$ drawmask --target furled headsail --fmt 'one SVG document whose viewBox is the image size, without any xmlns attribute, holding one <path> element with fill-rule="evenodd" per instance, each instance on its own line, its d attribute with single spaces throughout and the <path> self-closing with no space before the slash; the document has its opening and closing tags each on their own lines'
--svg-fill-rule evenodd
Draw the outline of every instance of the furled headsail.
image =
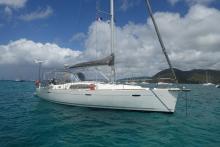
<svg viewBox="0 0 220 147">
<path fill-rule="evenodd" d="M 112 54 L 102 59 L 92 61 L 80 63 L 67 67 L 70 69 L 75 68 L 89 67 L 94 66 L 102 66 L 106 65 L 109 66 L 113 66 L 114 64 L 114 57 L 115 59 L 113 52 Z"/>
</svg>

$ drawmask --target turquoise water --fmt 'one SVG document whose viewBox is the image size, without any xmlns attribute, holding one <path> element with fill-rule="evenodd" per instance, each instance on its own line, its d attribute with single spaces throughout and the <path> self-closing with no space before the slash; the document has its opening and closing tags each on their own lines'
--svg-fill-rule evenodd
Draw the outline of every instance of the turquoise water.
<svg viewBox="0 0 220 147">
<path fill-rule="evenodd" d="M 37 97 L 33 96 L 35 90 L 34 83 L 30 82 L 20 82 L 0 81 L 0 147 L 11 146 L 45 146 L 80 146 L 84 147 L 91 146 L 129 146 L 133 147 L 158 146 L 169 146 L 210 147 L 216 147 L 220 146 L 220 89 L 213 87 L 205 87 L 198 85 L 187 85 L 187 87 L 192 89 L 188 99 L 188 114 L 186 117 L 185 99 L 179 98 L 177 103 L 176 112 L 172 114 L 148 112 L 121 111 L 74 107 L 56 104 L 45 101 Z"/>
</svg>

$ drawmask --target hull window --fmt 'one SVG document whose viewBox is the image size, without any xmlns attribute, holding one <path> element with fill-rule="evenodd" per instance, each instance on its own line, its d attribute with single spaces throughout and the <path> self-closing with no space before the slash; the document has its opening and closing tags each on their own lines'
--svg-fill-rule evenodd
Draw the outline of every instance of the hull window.
<svg viewBox="0 0 220 147">
<path fill-rule="evenodd" d="M 142 95 L 136 94 L 131 95 L 134 97 L 140 97 Z"/>
</svg>

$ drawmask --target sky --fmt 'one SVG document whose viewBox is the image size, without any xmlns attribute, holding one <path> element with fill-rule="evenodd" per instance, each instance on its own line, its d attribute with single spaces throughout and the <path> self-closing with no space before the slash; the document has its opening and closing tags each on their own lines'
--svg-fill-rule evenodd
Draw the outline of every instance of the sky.
<svg viewBox="0 0 220 147">
<path fill-rule="evenodd" d="M 37 66 L 34 62 L 34 59 L 46 60 L 42 68 L 54 68 L 61 67 L 65 64 L 73 64 L 85 61 L 102 58 L 110 54 L 110 34 L 109 17 L 105 14 L 97 13 L 96 8 L 109 13 L 109 0 L 25 0 L 0 0 L 0 79 L 13 79 L 17 78 L 30 79 L 35 79 L 37 76 Z M 220 16 L 220 0 L 151 0 L 151 5 L 169 56 L 174 67 L 182 70 L 201 69 L 220 69 L 220 30 L 219 26 Z M 151 76 L 161 70 L 168 68 L 165 58 L 161 50 L 153 25 L 146 8 L 144 0 L 115 0 L 115 31 L 114 35 L 115 41 L 116 69 L 118 78 L 133 76 Z M 103 20 L 96 20 L 99 16 Z"/>
</svg>

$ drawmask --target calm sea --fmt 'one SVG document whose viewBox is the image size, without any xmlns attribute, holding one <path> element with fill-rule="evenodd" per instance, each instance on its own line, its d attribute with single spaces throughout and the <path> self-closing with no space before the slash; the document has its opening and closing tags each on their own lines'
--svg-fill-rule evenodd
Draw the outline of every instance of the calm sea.
<svg viewBox="0 0 220 147">
<path fill-rule="evenodd" d="M 20 82 L 0 81 L 0 147 L 11 146 L 19 146 L 23 147 L 40 146 L 47 147 L 54 146 L 78 146 L 82 147 L 93 146 L 123 146 L 140 147 L 153 146 L 151 147 L 160 146 L 175 147 L 179 146 L 196 147 L 220 147 L 220 89 L 213 87 L 206 87 L 199 85 L 185 85 L 193 90 L 188 97 L 188 114 L 186 117 L 186 103 L 185 99 L 180 97 L 177 104 L 176 111 L 174 114 L 148 112 L 122 111 L 86 108 L 61 105 L 45 101 L 33 95 L 35 91 L 34 83 L 30 82 Z"/>
</svg>

